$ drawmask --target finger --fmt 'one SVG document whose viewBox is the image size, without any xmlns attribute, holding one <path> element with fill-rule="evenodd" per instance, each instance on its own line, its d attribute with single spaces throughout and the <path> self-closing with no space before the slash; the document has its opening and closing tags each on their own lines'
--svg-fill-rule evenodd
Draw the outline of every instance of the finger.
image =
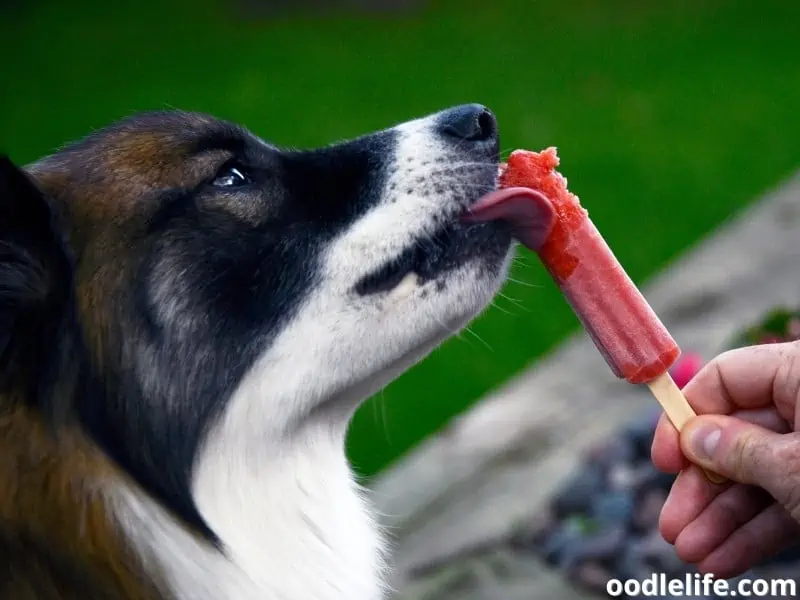
<svg viewBox="0 0 800 600">
<path fill-rule="evenodd" d="M 800 525 L 779 504 L 774 504 L 760 513 L 729 536 L 722 545 L 715 550 L 697 566 L 702 573 L 712 573 L 718 578 L 729 578 L 738 575 L 766 559 L 775 555 L 796 543 L 800 532 Z"/>
<path fill-rule="evenodd" d="M 800 433 L 779 434 L 764 428 L 727 416 L 708 416 L 692 418 L 681 433 L 681 448 L 692 462 L 741 483 L 755 485 L 766 489 L 779 502 L 786 503 L 792 500 L 796 501 L 794 490 L 800 484 L 796 470 L 800 460 Z"/>
<path fill-rule="evenodd" d="M 734 484 L 710 485 L 703 471 L 692 465 L 686 470 L 680 472 L 673 485 L 669 495 L 662 508 L 659 520 L 659 528 L 664 539 L 671 543 L 675 543 L 680 533 L 704 511 L 716 497 Z"/>
<path fill-rule="evenodd" d="M 676 429 L 671 424 L 665 415 L 661 415 L 655 431 L 651 451 L 651 457 L 654 464 L 659 470 L 668 473 L 676 473 L 686 468 L 690 463 L 680 446 L 680 437 Z M 762 408 L 736 411 L 731 416 L 747 422 L 753 423 L 777 433 L 787 433 L 791 432 L 791 427 L 775 408 Z"/>
<path fill-rule="evenodd" d="M 795 380 L 800 380 L 800 361 L 794 359 L 800 352 L 800 343 L 795 342 L 740 348 L 723 353 L 708 363 L 684 388 L 686 398 L 698 414 L 729 414 L 740 408 L 758 408 L 771 405 L 777 380 L 790 379 L 785 372 L 787 365 L 792 367 Z"/>
<path fill-rule="evenodd" d="M 754 424 L 771 431 L 781 434 L 789 433 L 793 431 L 792 427 L 777 410 L 774 406 L 769 408 L 751 409 L 740 410 L 733 412 L 730 416 L 739 420 Z"/>
<path fill-rule="evenodd" d="M 686 562 L 693 564 L 703 560 L 725 541 L 732 534 L 775 502 L 769 494 L 760 488 L 738 484 L 732 486 L 714 498 L 702 512 L 680 532 L 675 542 L 675 547 L 679 557 Z"/>
<path fill-rule="evenodd" d="M 666 415 L 662 414 L 655 429 L 653 441 L 651 447 L 651 458 L 654 465 L 660 470 L 666 473 L 677 473 L 688 467 L 690 463 L 683 453 L 681 448 L 679 435 L 676 429 L 669 421 Z"/>
</svg>

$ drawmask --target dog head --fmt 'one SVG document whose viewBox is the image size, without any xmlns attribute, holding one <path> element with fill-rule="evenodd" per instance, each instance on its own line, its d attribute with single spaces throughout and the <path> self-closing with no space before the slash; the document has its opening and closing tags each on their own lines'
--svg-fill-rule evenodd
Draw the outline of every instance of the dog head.
<svg viewBox="0 0 800 600">
<path fill-rule="evenodd" d="M 197 527 L 204 528 L 193 489 L 230 445 L 257 445 L 291 437 L 311 424 L 341 437 L 358 403 L 380 389 L 472 319 L 488 304 L 504 280 L 512 247 L 510 230 L 501 223 L 463 223 L 461 217 L 472 203 L 497 186 L 498 135 L 495 117 L 482 106 L 466 105 L 333 146 L 309 151 L 281 150 L 237 126 L 202 115 L 179 112 L 148 113 L 124 120 L 28 167 L 29 175 L 51 199 L 60 225 L 47 229 L 46 211 L 37 217 L 39 263 L 46 272 L 63 274 L 68 260 L 57 253 L 57 236 L 63 231 L 76 266 L 56 288 L 74 290 L 75 333 L 86 343 L 79 392 L 69 399 L 71 412 L 104 449 L 153 494 Z M 10 221 L 21 233 L 15 246 L 27 251 L 29 223 L 20 219 Z"/>
</svg>

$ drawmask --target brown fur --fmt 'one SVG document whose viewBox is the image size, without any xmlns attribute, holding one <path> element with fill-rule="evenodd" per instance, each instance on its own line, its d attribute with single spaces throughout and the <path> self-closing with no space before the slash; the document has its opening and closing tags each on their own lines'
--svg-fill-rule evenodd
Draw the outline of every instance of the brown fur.
<svg viewBox="0 0 800 600">
<path fill-rule="evenodd" d="M 0 470 L 0 598 L 13 600 L 162 600 L 166 598 L 144 573 L 138 560 L 127 546 L 112 517 L 100 489 L 112 479 L 124 477 L 100 452 L 77 431 L 67 427 L 55 434 L 47 429 L 39 416 L 20 406 L 14 398 L 6 397 L 0 399 L 4 410 L 0 418 L 0 453 L 5 467 Z"/>
<path fill-rule="evenodd" d="M 192 190 L 191 200 L 209 213 L 249 226 L 267 223 L 280 200 L 257 186 L 248 193 L 229 190 L 208 191 L 208 183 L 236 153 L 228 148 L 246 138 L 236 127 L 200 116 L 181 113 L 177 116 L 140 117 L 134 123 L 124 122 L 29 166 L 27 171 L 52 204 L 58 226 L 74 258 L 70 307 L 74 312 L 84 360 L 110 389 L 131 364 L 137 323 L 119 317 L 137 310 L 130 283 L 143 260 L 144 234 L 167 201 L 162 198 L 174 190 Z M 45 405 L 58 407 L 56 416 L 40 408 L 43 400 L 31 396 L 28 374 L 12 373 L 13 383 L 0 394 L 0 600 L 170 600 L 153 560 L 143 564 L 121 531 L 104 490 L 113 485 L 136 486 L 133 463 L 160 470 L 163 453 L 184 458 L 177 449 L 181 435 L 160 437 L 161 446 L 126 447 L 127 456 L 114 455 L 127 468 L 123 470 L 94 442 L 110 431 L 120 440 L 136 440 L 136 436 L 120 435 L 101 418 L 80 430 L 77 414 L 88 424 L 84 408 L 94 409 L 99 405 L 77 402 L 73 385 L 55 385 L 56 398 L 45 398 Z M 182 297 L 197 289 L 196 280 L 174 277 L 164 293 Z M 164 251 L 156 268 L 174 274 L 187 266 Z M 189 523 L 193 516 L 172 497 L 162 500 Z M 119 410 L 119 420 L 132 427 L 148 427 Z M 151 369 L 151 382 L 170 381 L 168 372 Z M 261 144 L 252 142 L 247 152 L 261 153 Z M 211 544 L 209 532 L 199 532 L 198 539 Z M 36 351 L 45 358 L 56 349 L 42 348 Z M 192 325 L 199 330 L 204 323 L 202 313 Z M 151 484 L 151 498 L 159 499 Z M 193 521 L 197 531 L 203 524 Z"/>
<path fill-rule="evenodd" d="M 0 397 L 0 518 L 0 598 L 7 600 L 170 600 L 153 579 L 152 564 L 146 573 L 118 529 L 102 491 L 111 480 L 126 481 L 125 475 L 85 436 L 73 426 L 63 425 L 51 432 L 43 415 L 28 407 L 17 391 Z M 173 186 L 187 186 L 225 161 L 225 153 L 213 152 L 192 163 L 185 161 L 185 144 L 191 140 L 191 132 L 157 131 L 135 134 L 123 128 L 99 142 L 57 154 L 28 169 L 40 186 L 55 202 L 73 252 L 79 257 L 76 279 L 77 310 L 91 357 L 100 367 L 109 356 L 109 298 L 125 279 L 127 264 L 123 257 L 126 242 L 151 209 L 143 199 L 149 190 Z M 109 266 L 108 255 L 120 256 L 120 262 Z"/>
<path fill-rule="evenodd" d="M 149 193 L 172 187 L 191 187 L 216 170 L 231 156 L 228 152 L 213 151 L 189 160 L 192 141 L 209 124 L 199 115 L 193 115 L 195 129 L 171 130 L 160 124 L 151 131 L 129 131 L 124 125 L 95 141 L 52 156 L 31 166 L 28 170 L 40 186 L 54 201 L 60 213 L 71 248 L 78 258 L 76 276 L 77 308 L 80 322 L 92 324 L 83 331 L 91 357 L 101 366 L 110 355 L 108 345 L 117 345 L 109 339 L 109 298 L 125 282 L 127 270 L 133 266 L 126 259 L 126 247 L 156 207 L 146 201 Z M 118 262 L 108 263 L 108 256 L 119 257 Z"/>
</svg>

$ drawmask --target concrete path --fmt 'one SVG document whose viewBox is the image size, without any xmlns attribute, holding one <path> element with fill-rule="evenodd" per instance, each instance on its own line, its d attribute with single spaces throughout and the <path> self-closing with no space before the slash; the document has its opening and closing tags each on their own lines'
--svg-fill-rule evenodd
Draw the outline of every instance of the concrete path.
<svg viewBox="0 0 800 600">
<path fill-rule="evenodd" d="M 616 430 L 630 418 L 655 402 L 646 391 L 614 379 L 590 340 L 581 334 L 485 399 L 399 463 L 372 486 L 374 500 L 395 540 L 395 600 L 564 600 L 586 596 L 530 557 L 519 557 L 501 548 L 518 524 L 534 517 L 579 461 L 583 450 Z M 800 305 L 800 173 L 693 249 L 642 290 L 681 346 L 712 357 L 738 328 L 779 304 Z"/>
</svg>

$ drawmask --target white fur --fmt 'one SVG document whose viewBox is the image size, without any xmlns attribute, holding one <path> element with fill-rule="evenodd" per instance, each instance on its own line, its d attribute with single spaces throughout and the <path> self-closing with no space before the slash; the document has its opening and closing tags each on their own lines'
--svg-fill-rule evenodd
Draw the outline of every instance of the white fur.
<svg viewBox="0 0 800 600">
<path fill-rule="evenodd" d="M 357 281 L 397 255 L 412 242 L 464 209 L 446 192 L 433 193 L 431 180 L 444 149 L 431 131 L 431 118 L 400 125 L 397 161 L 380 203 L 333 242 L 325 254 L 323 277 L 294 318 L 245 377 L 229 402 L 219 423 L 211 430 L 194 467 L 193 495 L 201 515 L 224 543 L 225 556 L 191 537 L 152 501 L 127 489 L 117 493 L 121 521 L 142 552 L 165 571 L 173 592 L 182 600 L 377 600 L 383 596 L 383 542 L 370 514 L 368 504 L 353 480 L 343 449 L 348 423 L 358 405 L 422 358 L 487 306 L 505 276 L 489 277 L 470 264 L 446 275 L 446 288 L 437 291 L 434 281 L 420 285 L 412 275 L 392 292 L 362 298 L 352 291 Z"/>
</svg>

